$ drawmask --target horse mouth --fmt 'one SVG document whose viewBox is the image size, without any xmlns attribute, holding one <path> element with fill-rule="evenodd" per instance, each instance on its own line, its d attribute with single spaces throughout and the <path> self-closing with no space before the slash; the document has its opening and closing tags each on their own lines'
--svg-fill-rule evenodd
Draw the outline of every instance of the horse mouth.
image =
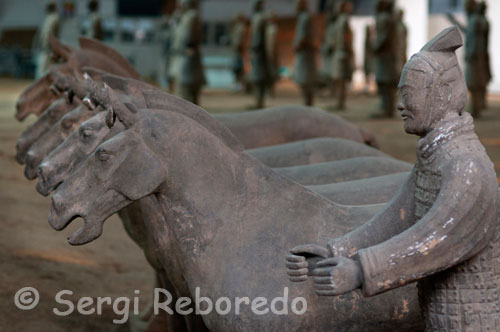
<svg viewBox="0 0 500 332">
<path fill-rule="evenodd" d="M 49 217 L 49 223 L 55 230 L 60 231 L 64 230 L 72 221 L 79 218 L 83 218 L 83 225 L 75 232 L 67 238 L 69 244 L 74 245 L 82 245 L 90 242 L 99 237 L 102 233 L 102 222 L 93 219 L 80 213 L 70 212 L 66 212 L 64 204 L 56 193 L 52 198 L 52 202 Z"/>
<path fill-rule="evenodd" d="M 38 177 L 37 176 L 36 167 L 32 167 L 31 165 L 27 163 L 25 167 L 25 169 L 24 173 L 25 177 L 29 180 L 33 180 Z"/>
<path fill-rule="evenodd" d="M 50 184 L 46 179 L 38 174 L 38 179 L 39 179 L 36 185 L 36 188 L 37 192 L 43 196 L 48 196 L 52 191 L 56 190 L 59 185 L 61 182 L 58 183 L 54 185 Z"/>
</svg>

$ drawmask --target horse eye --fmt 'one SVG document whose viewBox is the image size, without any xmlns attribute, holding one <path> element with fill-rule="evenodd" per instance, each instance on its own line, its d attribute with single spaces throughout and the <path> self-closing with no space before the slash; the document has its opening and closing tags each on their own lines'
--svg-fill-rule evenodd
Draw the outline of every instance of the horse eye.
<svg viewBox="0 0 500 332">
<path fill-rule="evenodd" d="M 107 161 L 108 159 L 109 161 L 110 156 L 111 155 L 105 152 L 100 152 L 98 155 L 98 159 L 103 162 Z"/>
<path fill-rule="evenodd" d="M 63 121 L 62 123 L 62 127 L 67 130 L 72 128 L 72 122 L 70 121 Z"/>
<path fill-rule="evenodd" d="M 88 129 L 84 129 L 86 130 L 83 130 L 82 134 L 84 138 L 88 138 L 88 137 L 92 136 L 92 130 Z"/>
</svg>

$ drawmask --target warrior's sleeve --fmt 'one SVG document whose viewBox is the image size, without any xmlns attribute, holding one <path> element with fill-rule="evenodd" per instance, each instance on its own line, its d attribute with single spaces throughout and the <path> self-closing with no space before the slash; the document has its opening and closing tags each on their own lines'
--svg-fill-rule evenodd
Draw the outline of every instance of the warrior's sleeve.
<svg viewBox="0 0 500 332">
<path fill-rule="evenodd" d="M 492 172 L 476 160 L 464 159 L 449 162 L 443 171 L 441 189 L 435 202 L 428 212 L 416 223 L 405 231 L 378 245 L 359 250 L 356 258 L 360 263 L 364 280 L 362 289 L 364 296 L 371 296 L 409 283 L 424 277 L 449 268 L 479 253 L 489 242 L 496 231 L 497 221 L 498 200 L 497 185 L 494 176 L 487 176 Z"/>
<path fill-rule="evenodd" d="M 367 222 L 361 226 L 339 238 L 329 241 L 328 246 L 330 253 L 334 256 L 339 256 L 350 257 L 356 254 L 359 249 L 366 248 L 383 242 L 400 233 L 411 226 L 411 221 L 413 217 L 415 182 L 415 170 L 414 168 L 406 182 L 384 209 Z"/>
</svg>

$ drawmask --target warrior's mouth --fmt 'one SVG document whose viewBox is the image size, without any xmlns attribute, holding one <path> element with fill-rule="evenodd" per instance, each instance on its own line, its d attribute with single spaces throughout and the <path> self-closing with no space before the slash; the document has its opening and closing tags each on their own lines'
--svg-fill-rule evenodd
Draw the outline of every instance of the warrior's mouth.
<svg viewBox="0 0 500 332">
<path fill-rule="evenodd" d="M 411 114 L 407 112 L 402 112 L 401 115 L 402 120 L 405 121 L 408 119 L 413 119 L 413 118 L 412 114 Z"/>
</svg>

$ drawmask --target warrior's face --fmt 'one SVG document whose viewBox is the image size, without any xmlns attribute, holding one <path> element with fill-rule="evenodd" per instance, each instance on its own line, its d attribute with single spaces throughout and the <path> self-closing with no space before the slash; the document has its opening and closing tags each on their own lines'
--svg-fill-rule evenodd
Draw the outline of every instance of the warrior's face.
<svg viewBox="0 0 500 332">
<path fill-rule="evenodd" d="M 398 109 L 404 122 L 404 128 L 407 133 L 423 136 L 428 132 L 429 120 L 429 112 L 431 112 L 431 108 L 426 105 L 428 90 L 425 86 L 426 77 L 425 73 L 407 68 L 404 68 L 398 88 L 399 88 L 399 94 Z"/>
</svg>

